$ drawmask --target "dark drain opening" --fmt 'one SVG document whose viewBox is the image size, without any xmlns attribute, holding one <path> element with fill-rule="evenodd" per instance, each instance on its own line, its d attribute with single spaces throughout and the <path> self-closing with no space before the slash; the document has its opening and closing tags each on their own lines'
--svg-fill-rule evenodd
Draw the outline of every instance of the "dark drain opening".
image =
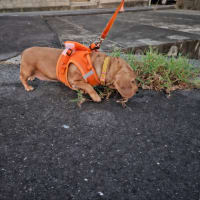
<svg viewBox="0 0 200 200">
<path fill-rule="evenodd" d="M 146 51 L 149 50 L 150 47 L 156 50 L 160 53 L 165 54 L 169 56 L 175 56 L 182 55 L 187 57 L 190 59 L 200 59 L 200 40 L 186 40 L 184 41 L 180 41 L 173 43 L 168 43 L 164 44 L 147 46 L 148 45 L 138 47 L 134 47 L 126 49 L 125 52 L 131 52 L 135 54 L 145 54 Z"/>
</svg>

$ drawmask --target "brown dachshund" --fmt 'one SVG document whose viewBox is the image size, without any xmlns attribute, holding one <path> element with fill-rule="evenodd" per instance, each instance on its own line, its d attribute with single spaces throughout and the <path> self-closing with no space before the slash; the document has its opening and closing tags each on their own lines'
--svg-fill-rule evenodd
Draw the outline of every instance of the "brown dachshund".
<svg viewBox="0 0 200 200">
<path fill-rule="evenodd" d="M 41 80 L 58 81 L 56 74 L 56 65 L 59 58 L 63 50 L 54 48 L 42 47 L 33 47 L 25 50 L 22 54 L 20 70 L 20 79 L 22 83 L 27 91 L 32 91 L 34 88 L 28 84 L 27 80 L 33 80 L 35 77 Z M 105 85 L 110 88 L 115 89 L 120 93 L 123 98 L 128 100 L 130 98 L 137 92 L 138 88 L 136 82 L 136 75 L 130 66 L 121 58 L 111 57 L 109 66 L 107 70 L 106 75 Z M 100 102 L 101 100 L 100 96 L 96 92 L 93 87 L 84 80 L 78 68 L 73 65 L 75 64 L 70 64 L 68 72 L 68 80 L 73 89 L 76 90 L 80 89 L 89 94 L 93 101 Z M 92 64 L 99 78 L 100 78 L 104 61 L 107 56 L 106 54 L 99 52 L 91 52 L 91 58 Z"/>
</svg>

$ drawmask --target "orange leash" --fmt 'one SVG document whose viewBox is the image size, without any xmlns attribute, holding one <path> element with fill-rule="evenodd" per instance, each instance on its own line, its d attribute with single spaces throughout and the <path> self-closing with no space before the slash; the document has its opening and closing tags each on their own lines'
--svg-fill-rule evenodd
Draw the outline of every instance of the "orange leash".
<svg viewBox="0 0 200 200">
<path fill-rule="evenodd" d="M 124 0 L 122 0 L 120 4 L 111 18 L 105 28 L 101 35 L 101 38 L 104 39 L 105 39 L 108 33 L 112 27 L 112 26 L 114 23 L 120 10 L 124 7 Z"/>
<path fill-rule="evenodd" d="M 101 45 L 101 44 L 105 38 L 106 38 L 116 19 L 118 14 L 120 11 L 124 11 L 124 0 L 122 0 L 120 4 L 111 18 L 107 24 L 100 37 L 100 41 L 95 43 L 93 43 L 90 45 L 90 49 L 92 50 L 99 49 Z"/>
</svg>

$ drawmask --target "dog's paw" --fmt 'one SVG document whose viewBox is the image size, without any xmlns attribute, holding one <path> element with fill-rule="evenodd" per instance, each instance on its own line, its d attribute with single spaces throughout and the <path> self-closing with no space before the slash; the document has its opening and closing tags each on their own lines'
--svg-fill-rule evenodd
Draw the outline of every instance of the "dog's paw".
<svg viewBox="0 0 200 200">
<path fill-rule="evenodd" d="M 101 102 L 101 98 L 99 96 L 95 96 L 97 97 L 93 98 L 93 101 L 97 102 Z"/>
<path fill-rule="evenodd" d="M 33 91 L 35 89 L 31 86 L 28 86 L 24 89 L 29 92 L 29 91 Z"/>
</svg>

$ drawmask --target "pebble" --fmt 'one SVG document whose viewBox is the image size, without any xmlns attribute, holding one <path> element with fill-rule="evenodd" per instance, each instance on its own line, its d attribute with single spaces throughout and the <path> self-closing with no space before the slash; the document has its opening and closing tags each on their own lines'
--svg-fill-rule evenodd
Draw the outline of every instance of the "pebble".
<svg viewBox="0 0 200 200">
<path fill-rule="evenodd" d="M 63 125 L 62 127 L 66 129 L 67 129 L 71 128 L 67 125 Z"/>
<path fill-rule="evenodd" d="M 102 192 L 98 192 L 98 193 L 100 196 L 104 196 L 104 195 Z"/>
</svg>

